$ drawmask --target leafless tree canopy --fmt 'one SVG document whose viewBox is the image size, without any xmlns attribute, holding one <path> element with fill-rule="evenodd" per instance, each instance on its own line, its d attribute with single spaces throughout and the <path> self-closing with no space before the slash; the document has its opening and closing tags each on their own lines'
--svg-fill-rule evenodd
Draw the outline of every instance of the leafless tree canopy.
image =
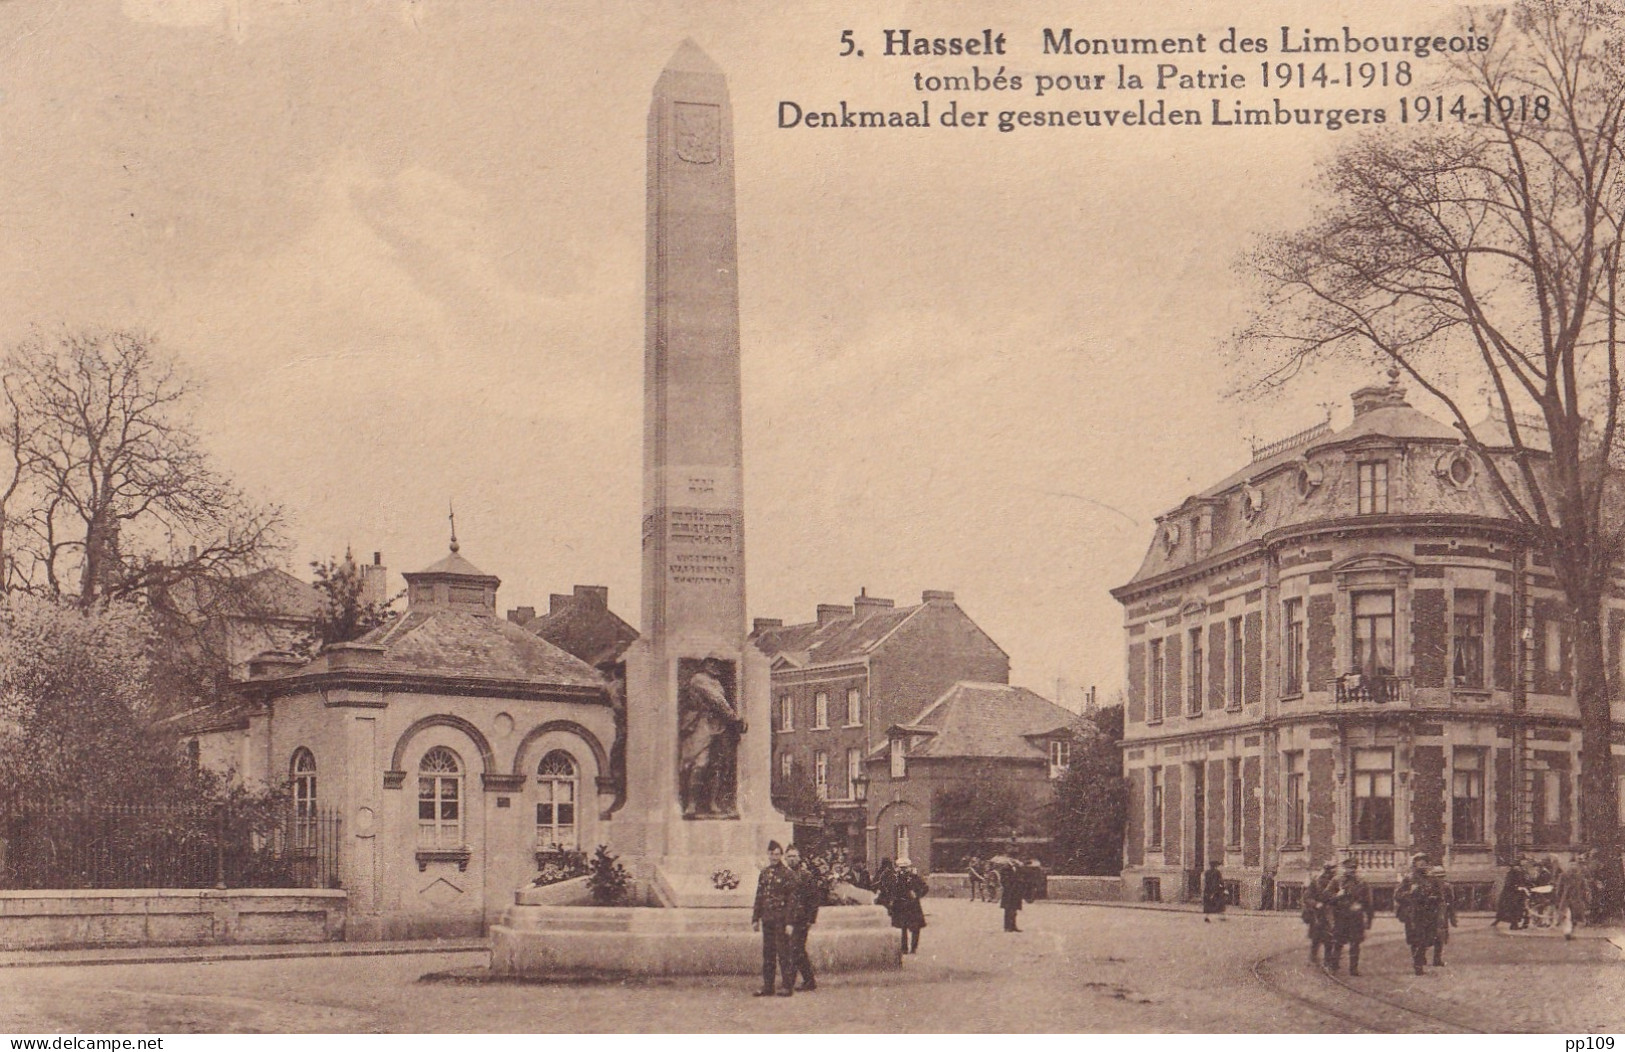
<svg viewBox="0 0 1625 1052">
<path fill-rule="evenodd" d="M 279 509 L 254 504 L 208 462 L 187 413 L 195 388 L 143 333 L 124 331 L 95 331 L 36 336 L 11 349 L 0 364 L 0 438 L 6 449 L 0 461 L 0 590 L 30 592 L 71 599 L 87 607 L 101 600 L 153 596 L 190 580 L 223 581 L 263 567 L 281 545 Z"/>
<path fill-rule="evenodd" d="M 1611 569 L 1621 554 L 1621 521 L 1613 506 L 1619 476 L 1608 467 L 1618 439 L 1620 257 L 1625 231 L 1625 67 L 1620 10 L 1611 4 L 1566 0 L 1531 0 L 1490 18 L 1491 49 L 1461 56 L 1440 83 L 1410 89 L 1443 102 L 1445 121 L 1401 126 L 1353 142 L 1323 170 L 1324 211 L 1308 228 L 1265 241 L 1247 264 L 1264 282 L 1259 312 L 1235 342 L 1245 366 L 1261 387 L 1279 386 L 1319 359 L 1340 355 L 1387 361 L 1444 405 L 1531 541 L 1548 554 L 1575 616 L 1576 684 L 1583 726 L 1582 801 L 1585 835 L 1618 867 L 1617 805 L 1609 749 L 1609 662 L 1605 659 L 1603 613 Z M 1478 118 L 1458 120 L 1449 110 L 1457 100 Z"/>
</svg>

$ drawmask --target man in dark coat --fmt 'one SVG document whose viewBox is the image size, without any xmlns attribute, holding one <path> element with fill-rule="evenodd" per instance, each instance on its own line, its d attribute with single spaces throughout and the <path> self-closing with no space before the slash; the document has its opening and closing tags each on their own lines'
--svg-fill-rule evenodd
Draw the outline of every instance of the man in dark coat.
<svg viewBox="0 0 1625 1052">
<path fill-rule="evenodd" d="M 1330 904 L 1333 926 L 1333 939 L 1326 968 L 1335 974 L 1339 969 L 1343 950 L 1347 946 L 1349 955 L 1349 975 L 1359 976 L 1358 966 L 1363 939 L 1373 920 L 1371 890 L 1359 876 L 1357 861 L 1351 857 L 1342 862 L 1342 872 L 1330 889 Z"/>
<path fill-rule="evenodd" d="M 1405 929 L 1407 943 L 1410 947 L 1414 972 L 1418 975 L 1423 974 L 1428 950 L 1437 942 L 1439 925 L 1444 915 L 1443 881 L 1430 875 L 1427 856 L 1419 853 L 1411 857 L 1412 871 L 1400 881 L 1395 893 L 1395 912 Z"/>
<path fill-rule="evenodd" d="M 806 947 L 810 927 L 816 922 L 819 909 L 824 900 L 824 887 L 819 875 L 812 866 L 803 864 L 798 846 L 792 844 L 785 852 L 785 862 L 795 878 L 794 905 L 790 921 L 790 938 L 792 954 L 791 978 L 800 977 L 799 989 L 809 992 L 818 988 Z"/>
<path fill-rule="evenodd" d="M 1331 947 L 1334 943 L 1331 910 L 1332 891 L 1337 881 L 1337 867 L 1335 862 L 1328 860 L 1323 865 L 1321 873 L 1310 881 L 1304 890 L 1301 916 L 1308 929 L 1308 934 L 1311 944 L 1309 959 L 1311 964 L 1321 964 L 1322 949 L 1329 964 Z"/>
<path fill-rule="evenodd" d="M 1226 904 L 1226 893 L 1218 860 L 1211 860 L 1202 878 L 1202 906 L 1204 914 L 1223 914 Z"/>
<path fill-rule="evenodd" d="M 769 864 L 760 872 L 753 908 L 752 927 L 762 933 L 762 986 L 754 996 L 773 996 L 775 971 L 782 977 L 782 988 L 777 993 L 784 997 L 792 996 L 795 976 L 795 966 L 789 928 L 794 909 L 796 878 L 784 864 L 782 847 L 776 840 L 768 843 Z"/>
<path fill-rule="evenodd" d="M 1004 932 L 1019 932 L 1017 925 L 1017 913 L 1021 910 L 1026 890 L 1024 886 L 1024 866 L 1012 865 L 1005 869 L 1001 874 L 1000 904 L 1004 914 Z"/>
</svg>

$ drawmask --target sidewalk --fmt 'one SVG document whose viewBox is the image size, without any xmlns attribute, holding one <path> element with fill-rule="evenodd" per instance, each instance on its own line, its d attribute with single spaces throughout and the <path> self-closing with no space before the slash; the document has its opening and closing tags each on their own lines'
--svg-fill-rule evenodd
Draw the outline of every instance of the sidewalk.
<svg viewBox="0 0 1625 1052">
<path fill-rule="evenodd" d="M 108 948 L 16 950 L 0 951 L 0 968 L 16 968 L 82 965 L 183 963 L 301 958 L 386 956 L 489 951 L 489 941 L 483 938 L 434 940 L 265 944 L 219 944 L 184 946 L 147 946 Z"/>
</svg>

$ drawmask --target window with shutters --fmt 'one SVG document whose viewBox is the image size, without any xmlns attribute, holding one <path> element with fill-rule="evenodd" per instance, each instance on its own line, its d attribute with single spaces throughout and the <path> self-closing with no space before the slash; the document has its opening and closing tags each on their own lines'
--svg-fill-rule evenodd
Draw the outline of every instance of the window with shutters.
<svg viewBox="0 0 1625 1052">
<path fill-rule="evenodd" d="M 1285 818 L 1286 844 L 1300 848 L 1305 842 L 1307 811 L 1307 799 L 1305 785 L 1304 753 L 1300 751 L 1283 752 Z"/>
<path fill-rule="evenodd" d="M 1358 592 L 1353 595 L 1352 646 L 1354 670 L 1362 675 L 1376 679 L 1393 675 L 1395 664 L 1395 600 L 1393 591 Z"/>
<path fill-rule="evenodd" d="M 827 729 L 829 725 L 828 721 L 829 707 L 829 697 L 827 692 L 819 691 L 815 696 L 815 705 L 813 729 Z"/>
<path fill-rule="evenodd" d="M 1481 748 L 1456 748 L 1453 753 L 1452 784 L 1451 837 L 1454 844 L 1482 844 L 1487 842 L 1485 823 L 1485 750 Z"/>
<path fill-rule="evenodd" d="M 1229 620 L 1229 680 L 1227 694 L 1227 708 L 1233 710 L 1240 709 L 1243 702 L 1245 675 L 1245 656 L 1243 648 L 1244 634 L 1243 617 L 1236 617 Z"/>
<path fill-rule="evenodd" d="M 1452 680 L 1456 687 L 1478 689 L 1485 687 L 1485 592 L 1458 590 L 1454 594 L 1454 609 L 1452 621 Z"/>
<path fill-rule="evenodd" d="M 1226 809 L 1227 827 L 1227 844 L 1231 846 L 1241 845 L 1242 835 L 1243 794 L 1242 760 L 1238 758 L 1228 758 L 1227 763 L 1227 805 Z"/>
<path fill-rule="evenodd" d="M 1288 695 L 1301 695 L 1305 690 L 1306 640 L 1304 616 L 1304 604 L 1302 598 L 1292 598 L 1284 601 L 1283 606 L 1283 694 Z"/>
<path fill-rule="evenodd" d="M 1204 662 L 1205 658 L 1203 648 L 1203 627 L 1196 627 L 1189 630 L 1189 668 L 1187 688 L 1186 716 L 1201 716 L 1202 710 Z"/>
<path fill-rule="evenodd" d="M 1394 754 L 1392 749 L 1355 749 L 1353 757 L 1353 812 L 1351 826 L 1355 843 L 1394 843 Z"/>
<path fill-rule="evenodd" d="M 1163 796 L 1163 768 L 1159 766 L 1148 768 L 1148 819 L 1149 846 L 1155 848 L 1162 846 L 1163 814 L 1164 801 Z"/>
<path fill-rule="evenodd" d="M 1148 703 L 1148 723 L 1162 722 L 1163 717 L 1163 691 L 1165 670 L 1163 663 L 1163 639 L 1152 639 L 1149 646 L 1147 699 Z"/>
<path fill-rule="evenodd" d="M 851 727 L 861 726 L 863 722 L 862 695 L 861 688 L 848 688 L 846 700 L 846 726 Z"/>
</svg>

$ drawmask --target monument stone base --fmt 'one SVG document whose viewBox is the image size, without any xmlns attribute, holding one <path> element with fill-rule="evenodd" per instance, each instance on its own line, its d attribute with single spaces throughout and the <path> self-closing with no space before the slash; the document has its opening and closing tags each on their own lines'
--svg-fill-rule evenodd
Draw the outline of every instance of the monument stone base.
<svg viewBox="0 0 1625 1052">
<path fill-rule="evenodd" d="M 752 930 L 750 905 L 700 908 L 600 907 L 588 905 L 514 905 L 500 925 L 493 926 L 491 972 L 498 977 L 555 978 L 706 975 L 759 975 L 761 970 L 761 935 Z M 825 907 L 809 934 L 807 951 L 816 975 L 900 967 L 900 941 L 883 908 L 871 905 Z"/>
</svg>

